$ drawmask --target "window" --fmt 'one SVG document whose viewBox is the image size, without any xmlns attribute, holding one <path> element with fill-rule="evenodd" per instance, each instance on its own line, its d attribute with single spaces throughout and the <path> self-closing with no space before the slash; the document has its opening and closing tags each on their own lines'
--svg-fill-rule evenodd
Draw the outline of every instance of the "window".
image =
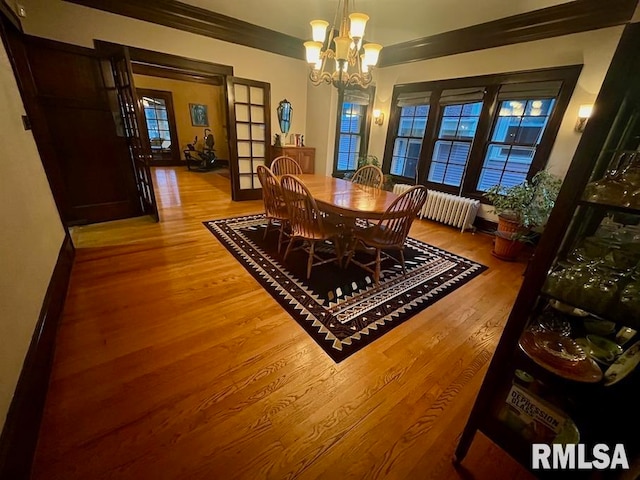
<svg viewBox="0 0 640 480">
<path fill-rule="evenodd" d="M 340 108 L 338 114 L 334 168 L 334 173 L 338 174 L 356 170 L 358 166 L 358 158 L 366 153 L 366 135 L 369 125 L 368 113 L 371 95 L 371 90 L 347 90 L 341 95 Z"/>
<path fill-rule="evenodd" d="M 138 96 L 141 100 L 145 119 L 145 126 L 151 149 L 151 165 L 176 165 L 181 163 L 180 159 L 181 155 L 178 141 L 177 130 L 174 113 L 172 92 L 152 89 L 137 89 Z M 144 136 L 145 128 L 141 128 Z"/>
<path fill-rule="evenodd" d="M 340 129 L 338 149 L 338 170 L 355 170 L 357 167 L 357 160 L 360 153 L 363 125 L 367 106 L 346 102 L 343 105 L 343 111 L 340 120 Z"/>
<path fill-rule="evenodd" d="M 412 93 L 402 93 L 397 100 L 400 115 L 397 133 L 394 143 L 390 169 L 390 174 L 413 179 L 416 178 L 418 163 L 422 147 L 423 138 L 425 134 L 430 108 L 430 92 L 424 92 Z"/>
<path fill-rule="evenodd" d="M 526 179 L 555 104 L 555 99 L 560 87 L 559 81 L 551 85 L 543 83 L 520 86 L 521 92 L 516 92 L 513 85 L 502 87 L 498 95 L 498 109 L 490 141 L 487 147 L 477 186 L 477 191 L 485 191 L 493 185 L 500 184 L 508 187 L 520 184 Z M 552 98 L 544 98 L 545 95 Z"/>
<path fill-rule="evenodd" d="M 501 183 L 506 186 L 516 185 L 544 168 L 563 115 L 580 72 L 581 65 L 522 73 L 514 73 L 395 86 L 392 102 L 391 122 L 389 127 L 383 166 L 384 172 L 400 177 L 399 181 L 417 182 L 434 189 L 479 198 L 490 186 Z"/>
<path fill-rule="evenodd" d="M 149 138 L 152 149 L 167 149 L 171 144 L 171 137 L 167 109 L 165 100 L 161 98 L 156 98 L 149 96 L 142 96 L 142 100 Z"/>
<path fill-rule="evenodd" d="M 466 89 L 446 90 L 441 93 L 439 101 L 442 113 L 439 123 L 439 130 L 435 142 L 428 175 L 428 181 L 457 187 L 461 185 L 464 173 L 467 165 L 472 144 L 475 137 L 482 108 L 482 101 L 484 89 Z"/>
</svg>

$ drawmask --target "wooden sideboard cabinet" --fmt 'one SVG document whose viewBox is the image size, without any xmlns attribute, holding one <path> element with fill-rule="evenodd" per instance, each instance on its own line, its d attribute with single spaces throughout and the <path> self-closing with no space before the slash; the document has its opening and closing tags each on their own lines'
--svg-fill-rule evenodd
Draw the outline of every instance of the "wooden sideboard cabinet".
<svg viewBox="0 0 640 480">
<path fill-rule="evenodd" d="M 315 147 L 309 147 L 281 146 L 283 147 L 271 146 L 271 160 L 269 164 L 276 158 L 280 156 L 287 156 L 297 161 L 300 165 L 304 173 L 315 173 Z"/>
</svg>

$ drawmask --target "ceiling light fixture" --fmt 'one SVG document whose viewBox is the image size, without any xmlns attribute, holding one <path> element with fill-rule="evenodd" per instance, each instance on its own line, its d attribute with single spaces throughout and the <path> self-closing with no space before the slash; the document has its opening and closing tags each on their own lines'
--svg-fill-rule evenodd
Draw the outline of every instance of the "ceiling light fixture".
<svg viewBox="0 0 640 480">
<path fill-rule="evenodd" d="M 377 63 L 382 46 L 375 43 L 364 43 L 363 39 L 366 24 L 369 19 L 367 15 L 360 13 L 349 13 L 349 0 L 339 0 L 333 24 L 328 31 L 329 23 L 322 20 L 315 20 L 311 21 L 313 40 L 304 43 L 307 61 L 310 65 L 311 69 L 309 77 L 313 85 L 317 86 L 323 83 L 332 84 L 341 90 L 348 86 L 368 87 L 372 80 L 371 72 Z M 343 8 L 339 24 L 338 36 L 334 37 L 341 4 Z"/>
</svg>

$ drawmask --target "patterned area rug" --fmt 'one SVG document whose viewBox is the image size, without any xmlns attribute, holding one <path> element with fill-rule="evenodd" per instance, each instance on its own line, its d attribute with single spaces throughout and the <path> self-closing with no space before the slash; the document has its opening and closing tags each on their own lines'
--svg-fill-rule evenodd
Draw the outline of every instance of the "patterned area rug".
<svg viewBox="0 0 640 480">
<path fill-rule="evenodd" d="M 381 283 L 376 287 L 370 274 L 353 264 L 345 269 L 333 263 L 313 267 L 310 280 L 306 279 L 306 253 L 300 250 L 291 252 L 285 264 L 283 258 L 286 245 L 277 253 L 278 230 L 274 227 L 263 240 L 266 219 L 263 214 L 203 222 L 206 226 L 238 260 L 327 353 L 334 361 L 339 362 L 346 358 L 486 270 L 485 266 L 411 238 L 407 239 L 404 252 L 408 275 L 403 275 L 400 263 L 392 260 L 383 261 Z M 332 246 L 326 245 L 327 254 Z"/>
</svg>

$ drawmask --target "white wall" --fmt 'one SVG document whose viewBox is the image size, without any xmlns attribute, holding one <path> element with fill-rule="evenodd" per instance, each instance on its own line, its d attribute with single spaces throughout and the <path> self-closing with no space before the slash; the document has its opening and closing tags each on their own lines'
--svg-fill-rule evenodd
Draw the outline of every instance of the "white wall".
<svg viewBox="0 0 640 480">
<path fill-rule="evenodd" d="M 27 12 L 27 17 L 22 20 L 25 33 L 93 48 L 93 40 L 98 39 L 201 60 L 233 66 L 235 76 L 270 83 L 271 87 L 272 135 L 280 132 L 277 119 L 276 108 L 280 100 L 286 98 L 292 103 L 293 111 L 291 133 L 305 133 L 307 94 L 307 64 L 302 61 L 170 28 L 56 0 L 20 0 Z"/>
<path fill-rule="evenodd" d="M 381 109 L 385 115 L 385 125 L 381 128 L 372 127 L 369 152 L 383 158 L 393 86 L 399 84 L 483 75 L 495 73 L 520 71 L 577 64 L 584 65 L 549 158 L 548 169 L 564 178 L 580 138 L 580 134 L 574 130 L 580 104 L 592 104 L 595 100 L 624 28 L 620 26 L 610 28 L 472 52 L 429 60 L 379 69 L 374 73 L 376 80 L 376 95 L 375 108 Z M 481 216 L 493 218 L 484 207 Z"/>
<path fill-rule="evenodd" d="M 21 119 L 24 110 L 16 83 L 5 49 L 0 41 L 0 131 L 2 135 L 0 143 L 0 375 L 0 430 L 4 424 L 6 416 L 43 301 L 64 237 L 64 231 L 31 133 L 24 130 Z"/>
<path fill-rule="evenodd" d="M 307 127 L 305 138 L 305 145 L 316 147 L 316 156 L 315 169 L 316 173 L 324 173 L 330 176 L 333 172 L 333 155 L 334 149 L 335 131 L 337 119 L 337 106 L 338 98 L 337 91 L 334 87 L 325 84 L 315 87 L 309 83 L 307 99 L 307 119 L 306 123 Z"/>
</svg>

